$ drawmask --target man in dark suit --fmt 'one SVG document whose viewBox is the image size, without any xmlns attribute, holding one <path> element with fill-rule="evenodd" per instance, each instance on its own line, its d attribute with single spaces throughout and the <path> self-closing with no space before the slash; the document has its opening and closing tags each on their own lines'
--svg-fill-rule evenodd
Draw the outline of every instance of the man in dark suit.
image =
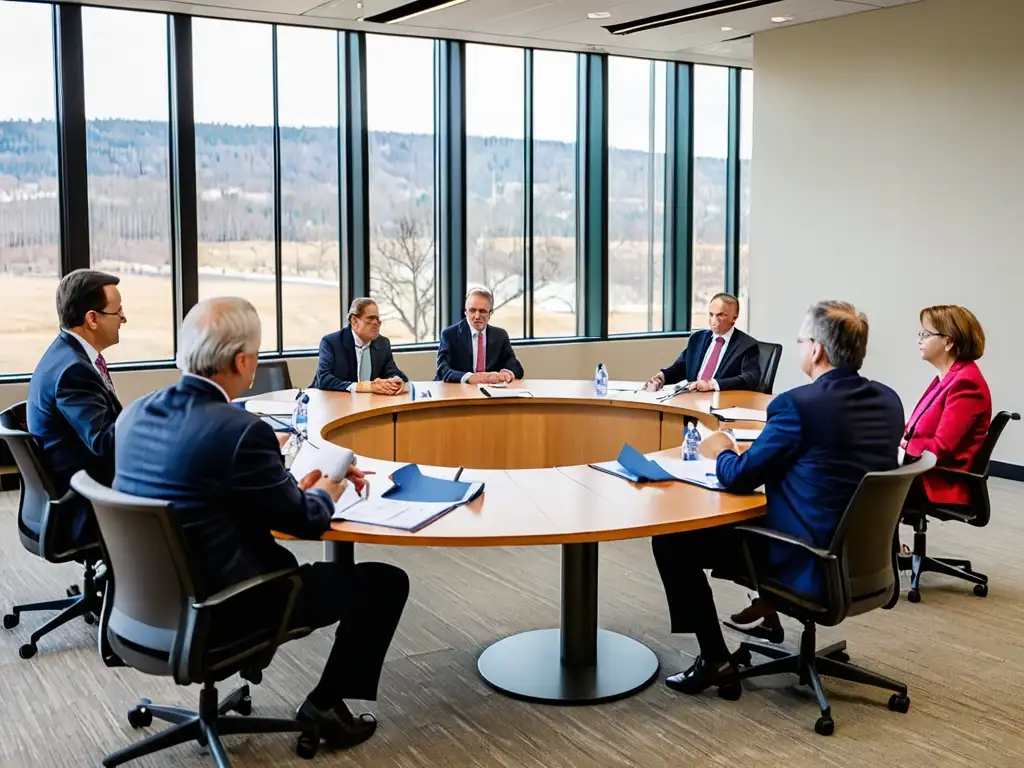
<svg viewBox="0 0 1024 768">
<path fill-rule="evenodd" d="M 739 313 L 739 300 L 727 293 L 720 293 L 713 298 L 709 306 L 709 329 L 697 331 L 690 336 L 687 346 L 673 364 L 655 374 L 647 383 L 647 390 L 659 390 L 664 386 L 686 381 L 690 391 L 758 390 L 761 376 L 758 344 L 754 338 L 734 327 Z"/>
<path fill-rule="evenodd" d="M 54 477 L 57 494 L 62 495 L 69 490 L 71 477 L 83 468 L 97 480 L 109 484 L 114 478 L 114 440 L 115 422 L 122 410 L 102 352 L 119 342 L 119 330 L 126 320 L 118 287 L 119 277 L 91 270 L 72 271 L 62 279 L 57 290 L 57 307 L 61 331 L 37 364 L 30 381 L 27 402 L 28 431 L 35 437 Z M 76 499 L 71 527 L 67 532 L 70 546 L 82 546 L 95 540 L 90 507 L 84 499 Z"/>
<path fill-rule="evenodd" d="M 504 329 L 488 325 L 493 309 L 493 294 L 485 287 L 474 287 L 469 290 L 466 298 L 464 319 L 442 331 L 437 356 L 437 370 L 435 380 L 452 383 L 488 384 L 507 383 L 524 377 L 524 370 L 513 351 L 508 334 Z"/>
<path fill-rule="evenodd" d="M 180 333 L 177 363 L 183 374 L 179 383 L 138 400 L 125 410 L 118 427 L 116 491 L 172 502 L 182 526 L 190 554 L 195 560 L 206 593 L 212 593 L 253 577 L 296 566 L 296 558 L 272 537 L 272 529 L 313 540 L 327 530 L 346 479 L 324 477 L 316 470 L 297 482 L 285 467 L 273 428 L 230 402 L 250 386 L 256 370 L 261 332 L 257 310 L 243 298 L 218 298 L 198 303 L 186 316 Z M 384 659 L 407 599 L 409 584 L 405 572 L 384 563 L 314 563 L 300 567 L 302 584 L 291 620 L 293 628 L 321 628 L 338 622 L 337 636 L 319 682 L 297 711 L 298 719 L 319 722 L 321 736 L 333 747 L 350 747 L 371 737 L 377 723 L 371 715 L 352 715 L 344 698 L 374 699 Z M 223 635 L 225 643 L 256 621 L 260 627 L 284 609 L 284 599 L 263 597 L 258 603 L 226 607 L 227 614 L 214 618 L 214 640 Z M 347 476 L 359 490 L 365 481 L 363 473 L 353 467 Z"/>
<path fill-rule="evenodd" d="M 845 302 L 823 302 L 810 307 L 798 339 L 801 369 L 813 382 L 778 395 L 768 407 L 768 420 L 761 435 L 742 456 L 731 436 L 723 432 L 713 433 L 701 443 L 701 453 L 716 460 L 718 480 L 730 492 L 751 492 L 763 485 L 767 498 L 765 525 L 827 548 L 842 515 L 865 473 L 897 468 L 904 412 L 898 395 L 887 387 L 862 377 L 858 374 L 867 350 L 868 320 Z M 705 567 L 725 577 L 746 573 L 739 537 L 727 528 L 657 536 L 651 542 L 668 600 L 673 633 L 696 633 L 701 653 L 692 667 L 665 680 L 668 686 L 692 695 L 714 685 L 722 698 L 737 699 L 741 692 L 736 666 L 725 645 Z M 822 577 L 811 554 L 780 544 L 755 554 L 775 579 L 800 592 L 816 597 L 823 589 Z M 762 605 L 762 616 L 774 611 L 769 605 Z"/>
<path fill-rule="evenodd" d="M 324 390 L 396 395 L 404 391 L 408 378 L 398 367 L 394 360 L 389 340 L 380 334 L 381 320 L 377 304 L 369 298 L 361 297 L 352 302 L 349 312 L 349 326 L 322 338 L 319 349 L 318 368 L 311 387 Z"/>
</svg>

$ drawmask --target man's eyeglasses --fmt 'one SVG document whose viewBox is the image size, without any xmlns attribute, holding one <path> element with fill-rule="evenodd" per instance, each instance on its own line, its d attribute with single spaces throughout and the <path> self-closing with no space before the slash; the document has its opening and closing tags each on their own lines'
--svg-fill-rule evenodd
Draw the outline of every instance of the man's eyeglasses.
<svg viewBox="0 0 1024 768">
<path fill-rule="evenodd" d="M 119 307 L 116 311 L 110 312 L 102 310 L 93 310 L 98 314 L 109 316 L 118 316 L 122 319 L 126 319 L 125 318 L 123 307 Z"/>
<path fill-rule="evenodd" d="M 358 319 L 360 319 L 367 323 L 373 324 L 377 324 L 381 323 L 381 319 L 379 315 L 371 315 L 369 316 L 362 316 Z"/>
<path fill-rule="evenodd" d="M 466 315 L 481 315 L 485 317 L 489 316 L 491 314 L 491 310 L 487 309 L 466 309 Z"/>
</svg>

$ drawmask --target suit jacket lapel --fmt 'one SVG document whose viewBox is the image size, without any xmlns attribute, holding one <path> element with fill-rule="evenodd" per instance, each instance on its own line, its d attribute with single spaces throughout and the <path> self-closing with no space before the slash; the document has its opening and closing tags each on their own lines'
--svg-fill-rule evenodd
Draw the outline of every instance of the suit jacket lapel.
<svg viewBox="0 0 1024 768">
<path fill-rule="evenodd" d="M 77 339 L 61 330 L 60 335 L 80 359 L 94 373 L 107 397 L 116 413 L 120 412 L 122 408 L 119 399 L 116 394 L 109 389 L 106 382 L 103 378 L 99 371 L 90 359 L 88 354 Z"/>
<path fill-rule="evenodd" d="M 495 366 L 491 364 L 495 360 L 496 352 L 496 345 L 495 336 L 492 328 L 488 326 L 485 339 L 485 370 L 490 371 L 495 370 Z"/>
<path fill-rule="evenodd" d="M 379 375 L 383 368 L 384 361 L 381 349 L 379 347 L 379 337 L 370 343 L 371 379 L 379 378 Z"/>
<path fill-rule="evenodd" d="M 734 331 L 729 343 L 722 358 L 719 362 L 718 369 L 720 372 L 730 362 L 732 358 L 738 354 L 743 343 L 738 331 Z"/>
<path fill-rule="evenodd" d="M 349 370 L 350 365 L 352 370 L 351 380 L 358 380 L 358 366 L 355 357 L 355 349 L 354 336 L 350 327 L 346 327 L 341 333 L 339 342 L 341 358 L 342 361 L 347 361 L 346 366 L 340 370 L 344 371 Z"/>
</svg>

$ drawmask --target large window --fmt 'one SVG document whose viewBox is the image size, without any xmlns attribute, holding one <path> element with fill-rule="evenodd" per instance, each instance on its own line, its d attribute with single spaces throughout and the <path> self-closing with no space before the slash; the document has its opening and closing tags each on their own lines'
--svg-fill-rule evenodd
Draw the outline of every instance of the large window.
<svg viewBox="0 0 1024 768">
<path fill-rule="evenodd" d="M 262 349 L 273 350 L 277 348 L 274 219 L 273 85 L 272 26 L 197 18 L 193 20 L 193 70 L 199 238 L 199 298 L 226 295 L 242 296 L 254 304 L 262 321 Z"/>
<path fill-rule="evenodd" d="M 495 297 L 493 322 L 505 328 L 513 338 L 524 336 L 526 276 L 524 209 L 524 139 L 525 133 L 524 50 L 516 48 L 469 44 L 466 48 L 466 125 L 468 284 L 488 287 Z"/>
<path fill-rule="evenodd" d="M 173 310 L 171 266 L 168 129 L 167 19 L 166 15 L 86 7 L 82 9 L 83 49 L 86 115 L 90 246 L 92 267 L 121 276 L 120 287 L 129 324 L 118 343 L 104 355 L 111 362 L 168 359 L 174 357 Z"/>
<path fill-rule="evenodd" d="M 338 110 L 339 102 L 338 62 L 338 33 L 334 31 L 286 27 L 278 27 L 278 76 L 282 213 L 282 301 L 284 349 L 316 348 L 322 336 L 338 327 L 340 321 L 339 250 Z"/>
<path fill-rule="evenodd" d="M 0 95 L 0 304 L 5 309 L 0 317 L 0 374 L 29 373 L 59 330 L 53 303 L 59 272 L 60 217 L 59 213 L 51 5 L 0 1 Z"/>
<path fill-rule="evenodd" d="M 608 142 L 608 248 L 609 334 L 663 330 L 662 272 L 665 210 L 664 203 L 666 130 L 666 63 L 610 56 L 608 67 Z"/>
<path fill-rule="evenodd" d="M 739 251 L 739 297 L 742 309 L 739 323 L 743 329 L 747 330 L 750 315 L 749 306 L 749 272 L 750 238 L 751 179 L 750 175 L 753 137 L 753 87 L 754 79 L 752 70 L 744 70 L 741 74 L 740 147 L 740 170 Z"/>
<path fill-rule="evenodd" d="M 435 304 L 434 79 L 434 44 L 432 40 L 372 35 L 366 37 L 369 155 L 371 295 L 378 301 L 384 322 L 383 333 L 396 343 L 437 339 Z"/>
<path fill-rule="evenodd" d="M 533 178 L 534 283 L 534 337 L 576 336 L 576 239 L 577 69 L 577 54 L 536 50 L 533 54 L 533 140 L 534 165 Z"/>
<path fill-rule="evenodd" d="M 726 224 L 729 85 L 729 69 L 722 67 L 698 65 L 694 67 L 694 155 L 693 230 L 694 243 L 692 285 L 691 328 L 703 328 L 708 326 L 708 305 L 712 296 L 725 289 L 725 246 Z"/>
</svg>

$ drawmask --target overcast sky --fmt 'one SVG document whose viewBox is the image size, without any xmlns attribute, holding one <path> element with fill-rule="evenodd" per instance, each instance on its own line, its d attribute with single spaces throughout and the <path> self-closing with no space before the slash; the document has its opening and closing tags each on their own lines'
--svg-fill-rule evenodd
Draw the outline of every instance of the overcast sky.
<svg viewBox="0 0 1024 768">
<path fill-rule="evenodd" d="M 83 26 L 87 117 L 168 120 L 166 22 L 163 15 L 84 7 Z M 271 26 L 196 18 L 192 23 L 196 122 L 271 125 L 273 116 Z M 421 133 L 433 131 L 433 44 L 430 40 L 369 35 L 367 45 L 368 120 L 370 129 Z M 49 5 L 0 1 L 0 72 L 18 74 L 0 77 L 0 119 L 50 119 L 54 118 L 52 46 Z M 338 124 L 337 34 L 329 30 L 280 27 L 278 35 L 280 118 L 283 126 L 318 126 Z M 517 49 L 469 44 L 467 51 L 467 130 L 470 135 L 522 138 L 524 109 L 523 52 Z M 613 57 L 609 66 L 609 140 L 612 147 L 647 150 L 651 142 L 651 74 L 655 77 L 654 149 L 664 151 L 666 66 L 662 63 Z M 576 128 L 576 70 L 574 54 L 539 51 L 534 56 L 534 129 L 537 139 L 574 141 Z M 695 149 L 698 156 L 725 157 L 727 142 L 727 69 L 699 65 L 695 72 Z M 744 72 L 743 116 L 752 114 L 752 74 Z M 741 155 L 750 158 L 751 127 L 749 118 L 742 127 Z"/>
</svg>

